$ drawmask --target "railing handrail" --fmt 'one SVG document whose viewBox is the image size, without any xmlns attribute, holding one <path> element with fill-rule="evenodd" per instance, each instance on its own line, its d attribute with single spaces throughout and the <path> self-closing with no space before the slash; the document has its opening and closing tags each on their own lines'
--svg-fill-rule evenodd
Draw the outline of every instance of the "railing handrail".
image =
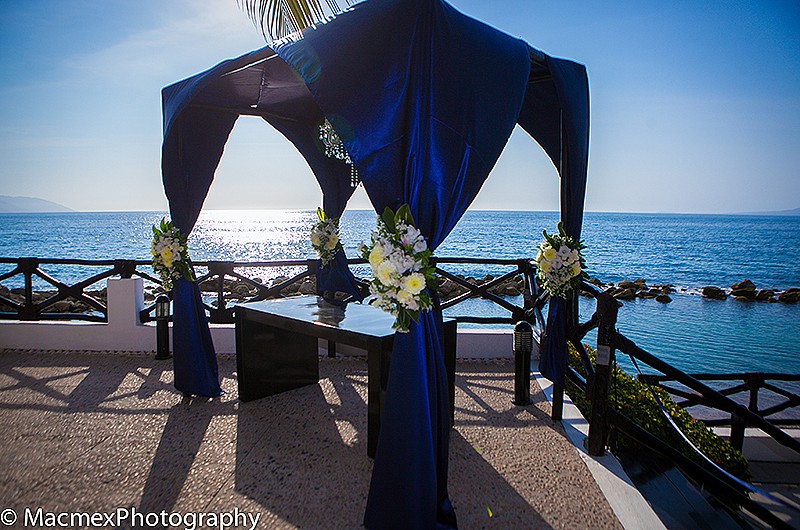
<svg viewBox="0 0 800 530">
<path fill-rule="evenodd" d="M 124 277 L 138 276 L 158 285 L 161 281 L 143 268 L 151 266 L 151 261 L 140 259 L 109 259 L 89 260 L 85 259 L 22 257 L 18 258 L 0 257 L 0 264 L 17 265 L 13 270 L 0 274 L 0 281 L 20 275 L 25 277 L 25 300 L 20 303 L 0 295 L 0 302 L 14 310 L 0 313 L 0 319 L 21 318 L 25 320 L 59 320 L 72 319 L 98 321 L 107 321 L 107 306 L 99 300 L 87 296 L 84 289 L 101 280 L 118 275 Z M 231 308 L 227 306 L 225 278 L 229 277 L 246 283 L 256 290 L 256 295 L 246 297 L 249 302 L 280 295 L 282 288 L 302 280 L 316 271 L 318 259 L 301 259 L 258 261 L 233 261 L 217 260 L 193 261 L 193 267 L 208 270 L 197 278 L 201 282 L 213 281 L 216 285 L 217 307 L 205 304 L 213 322 L 232 322 Z M 536 265 L 528 258 L 471 258 L 446 256 L 432 258 L 433 265 L 488 265 L 516 267 L 515 271 L 503 275 L 505 281 L 519 275 L 524 277 L 523 307 L 513 304 L 488 291 L 504 281 L 479 282 L 474 283 L 453 277 L 462 291 L 450 306 L 472 298 L 483 298 L 501 306 L 511 312 L 511 317 L 455 316 L 458 321 L 483 324 L 512 323 L 526 318 L 536 327 L 544 323 L 541 313 L 542 303 L 531 270 Z M 48 265 L 102 267 L 109 268 L 96 275 L 72 285 L 65 285 L 39 268 Z M 268 286 L 236 272 L 236 268 L 283 268 L 300 267 L 306 270 L 277 285 Z M 58 313 L 44 312 L 49 308 L 53 308 L 57 302 L 71 298 L 83 300 L 95 313 Z M 58 293 L 48 299 L 33 302 L 33 276 L 40 277 Z M 152 320 L 153 304 L 144 309 L 140 315 L 143 321 Z M 347 265 L 355 266 L 366 265 L 368 260 L 360 258 L 350 258 Z"/>
<path fill-rule="evenodd" d="M 153 262 L 149 260 L 132 258 L 104 259 L 56 258 L 43 258 L 32 256 L 21 256 L 16 258 L 8 257 L 0 257 L 0 263 L 9 264 L 15 264 L 24 259 L 33 259 L 43 264 L 82 265 L 113 265 L 119 262 L 131 262 L 137 265 L 149 265 Z M 522 262 L 532 262 L 527 258 L 472 258 L 440 256 L 433 256 L 431 259 L 433 263 L 467 264 L 484 264 L 513 265 Z M 206 266 L 210 263 L 230 263 L 236 266 L 273 266 L 277 264 L 289 264 L 295 266 L 301 266 L 310 261 L 317 261 L 311 257 L 303 259 L 258 261 L 215 260 L 191 261 L 195 266 Z M 367 264 L 367 260 L 360 258 L 348 258 L 348 264 Z"/>
<path fill-rule="evenodd" d="M 712 406 L 719 409 L 732 414 L 747 422 L 748 426 L 759 428 L 783 445 L 800 453 L 800 443 L 788 434 L 746 407 L 732 400 L 718 391 L 684 373 L 639 347 L 632 341 L 618 333 L 615 339 L 617 348 L 627 354 L 672 377 L 679 382 L 704 396 Z"/>
</svg>

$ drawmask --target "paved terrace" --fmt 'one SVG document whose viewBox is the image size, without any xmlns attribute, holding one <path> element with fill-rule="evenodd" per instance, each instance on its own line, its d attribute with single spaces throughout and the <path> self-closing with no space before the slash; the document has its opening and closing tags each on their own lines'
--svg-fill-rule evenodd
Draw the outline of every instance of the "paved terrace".
<svg viewBox="0 0 800 530">
<path fill-rule="evenodd" d="M 260 515 L 258 528 L 360 528 L 371 474 L 371 462 L 366 455 L 366 362 L 357 358 L 321 359 L 321 383 L 249 403 L 238 402 L 234 356 L 219 357 L 225 395 L 218 399 L 184 402 L 172 385 L 171 361 L 154 361 L 151 354 L 0 351 L 0 509 L 13 509 L 20 515 L 15 527 L 21 527 L 24 508 L 42 508 L 46 512 L 112 512 L 120 508 L 136 508 L 140 513 L 243 512 Z M 449 489 L 462 528 L 593 528 L 621 528 L 620 523 L 560 424 L 549 420 L 550 406 L 534 381 L 531 406 L 513 407 L 513 365 L 509 360 L 459 362 L 456 383 L 456 424 L 451 436 Z"/>
</svg>

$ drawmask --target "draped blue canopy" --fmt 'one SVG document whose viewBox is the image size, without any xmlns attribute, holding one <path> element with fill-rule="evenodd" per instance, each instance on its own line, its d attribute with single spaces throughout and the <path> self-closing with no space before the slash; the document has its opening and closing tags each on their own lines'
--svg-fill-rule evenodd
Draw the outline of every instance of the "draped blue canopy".
<svg viewBox="0 0 800 530">
<path fill-rule="evenodd" d="M 332 218 L 341 214 L 351 194 L 348 165 L 327 157 L 318 139 L 320 125 L 327 116 L 341 138 L 376 210 L 409 204 L 417 225 L 433 250 L 444 240 L 477 194 L 517 123 L 546 151 L 561 177 L 561 218 L 569 235 L 580 238 L 588 156 L 588 82 L 583 65 L 549 56 L 512 37 L 463 14 L 442 0 L 367 0 L 317 28 L 305 30 L 302 38 L 290 39 L 225 62 L 163 89 L 164 135 L 162 158 L 163 179 L 173 221 L 187 234 L 194 226 L 236 119 L 241 115 L 258 115 L 288 138 L 306 159 L 323 191 L 324 208 Z M 455 517 L 447 496 L 447 455 L 449 426 L 441 330 L 442 316 L 438 306 L 396 339 L 365 521 L 367 528 L 410 528 L 455 527 Z M 571 301 L 553 300 L 539 369 L 557 384 L 563 384 L 566 363 L 565 338 Z M 200 372 L 210 363 L 208 352 L 180 351 L 175 343 L 176 373 L 180 358 Z M 332 281 L 339 287 L 352 277 L 341 255 Z M 201 320 L 189 332 L 205 333 Z M 531 227 L 534 239 L 542 227 Z M 184 311 L 176 302 L 175 312 Z"/>
</svg>

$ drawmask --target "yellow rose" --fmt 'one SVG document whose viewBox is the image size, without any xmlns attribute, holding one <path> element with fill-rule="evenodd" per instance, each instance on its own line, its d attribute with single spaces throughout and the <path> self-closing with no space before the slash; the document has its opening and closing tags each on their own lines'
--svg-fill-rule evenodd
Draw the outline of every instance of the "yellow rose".
<svg viewBox="0 0 800 530">
<path fill-rule="evenodd" d="M 339 240 L 338 236 L 334 234 L 333 233 L 324 247 L 328 250 L 332 250 L 336 247 Z"/>
<path fill-rule="evenodd" d="M 404 279 L 402 286 L 402 289 L 406 290 L 412 294 L 416 295 L 422 291 L 425 287 L 426 283 L 425 278 L 422 274 L 418 273 L 413 273 Z"/>
<path fill-rule="evenodd" d="M 167 268 L 171 268 L 173 263 L 174 256 L 172 250 L 169 248 L 165 248 L 161 253 L 161 259 L 164 264 Z"/>
<path fill-rule="evenodd" d="M 419 310 L 419 305 L 415 299 L 413 294 L 406 290 L 400 290 L 397 294 L 397 299 L 400 304 L 407 308 L 411 310 Z"/>
<path fill-rule="evenodd" d="M 375 272 L 376 276 L 381 283 L 385 285 L 396 285 L 396 277 L 397 271 L 394 265 L 389 261 L 382 261 L 378 266 Z"/>
<path fill-rule="evenodd" d="M 384 257 L 383 251 L 381 246 L 377 245 L 370 251 L 369 260 L 370 264 L 374 270 L 380 263 Z"/>
<path fill-rule="evenodd" d="M 545 259 L 548 260 L 552 260 L 556 255 L 556 251 L 551 247 L 547 247 L 549 248 L 544 249 L 543 254 Z"/>
<path fill-rule="evenodd" d="M 542 261 L 539 265 L 540 270 L 544 272 L 545 273 L 549 273 L 552 269 L 550 262 L 545 260 L 546 261 Z"/>
</svg>

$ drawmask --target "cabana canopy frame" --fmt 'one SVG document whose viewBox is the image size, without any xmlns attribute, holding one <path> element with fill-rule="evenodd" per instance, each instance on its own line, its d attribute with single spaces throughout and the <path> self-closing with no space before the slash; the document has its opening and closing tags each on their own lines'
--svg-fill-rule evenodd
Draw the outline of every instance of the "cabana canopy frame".
<svg viewBox="0 0 800 530">
<path fill-rule="evenodd" d="M 353 192 L 348 164 L 325 155 L 318 128 L 327 117 L 338 133 L 376 210 L 408 204 L 418 227 L 433 250 L 444 240 L 478 193 L 517 123 L 542 146 L 561 176 L 561 219 L 569 235 L 580 238 L 587 171 L 589 106 L 588 81 L 583 65 L 551 56 L 459 12 L 442 0 L 368 0 L 294 39 L 282 41 L 228 61 L 162 90 L 164 118 L 163 179 L 173 221 L 187 235 L 197 220 L 231 130 L 240 115 L 258 115 L 284 135 L 305 158 L 323 191 L 323 207 L 331 218 L 340 216 Z M 368 528 L 454 527 L 455 519 L 446 490 L 449 421 L 442 343 L 442 318 L 438 304 L 432 313 L 424 313 L 409 333 L 396 336 L 365 522 Z M 176 388 L 180 371 L 204 372 L 194 379 L 205 381 L 216 377 L 213 349 L 203 346 L 210 335 L 200 310 L 199 291 L 178 283 L 175 299 L 175 337 L 175 360 Z M 568 319 L 574 319 L 575 300 L 552 299 L 539 369 L 559 386 L 564 384 Z M 340 252 L 334 281 L 348 282 L 346 264 Z"/>
</svg>

